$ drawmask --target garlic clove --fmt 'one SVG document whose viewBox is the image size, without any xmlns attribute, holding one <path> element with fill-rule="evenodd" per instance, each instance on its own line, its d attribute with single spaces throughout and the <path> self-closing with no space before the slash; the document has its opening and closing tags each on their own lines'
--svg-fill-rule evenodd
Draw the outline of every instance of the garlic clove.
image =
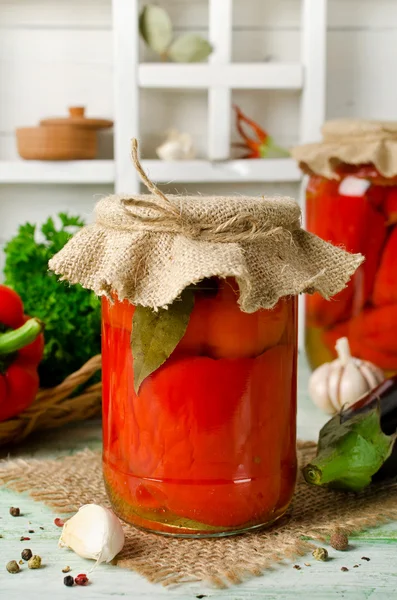
<svg viewBox="0 0 397 600">
<path fill-rule="evenodd" d="M 167 141 L 157 148 L 156 152 L 159 158 L 164 161 L 181 160 L 183 157 L 183 150 L 180 145 L 178 141 Z"/>
<path fill-rule="evenodd" d="M 360 369 L 360 370 L 367 381 L 371 389 L 375 388 L 378 385 L 384 381 L 384 375 L 383 371 L 373 364 L 359 359 L 355 359 L 356 363 Z"/>
<path fill-rule="evenodd" d="M 124 532 L 120 522 L 116 515 L 110 510 L 104 507 L 94 504 L 89 504 L 81 507 L 79 510 L 72 518 L 65 522 L 58 545 L 61 547 L 67 547 L 83 558 L 97 560 L 98 563 L 103 562 L 109 562 L 120 552 L 124 545 Z"/>
<path fill-rule="evenodd" d="M 341 378 L 339 390 L 339 396 L 338 394 L 340 408 L 347 407 L 355 402 L 364 394 L 368 392 L 370 388 L 369 384 L 360 369 L 356 365 L 354 361 L 350 360 L 344 367 L 343 375 Z"/>
<path fill-rule="evenodd" d="M 339 405 L 340 385 L 341 379 L 343 375 L 344 370 L 344 366 L 338 359 L 330 363 L 329 377 L 327 382 L 329 399 L 332 410 L 331 414 L 336 414 L 339 410 Z"/>
<path fill-rule="evenodd" d="M 187 133 L 180 133 L 178 130 L 172 129 L 167 132 L 165 141 L 156 149 L 157 156 L 162 160 L 166 161 L 185 160 L 193 159 L 195 155 L 193 140 L 191 135 Z"/>
<path fill-rule="evenodd" d="M 328 389 L 328 380 L 330 372 L 330 367 L 331 363 L 325 363 L 316 369 L 312 374 L 309 380 L 309 394 L 313 402 L 321 409 L 330 414 L 335 414 L 334 407 L 330 399 Z"/>
</svg>

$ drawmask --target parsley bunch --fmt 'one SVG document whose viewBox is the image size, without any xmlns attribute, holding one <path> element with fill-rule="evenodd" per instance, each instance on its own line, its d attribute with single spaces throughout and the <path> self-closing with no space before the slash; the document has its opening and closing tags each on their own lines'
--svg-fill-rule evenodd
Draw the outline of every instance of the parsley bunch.
<svg viewBox="0 0 397 600">
<path fill-rule="evenodd" d="M 17 234 L 5 246 L 6 259 L 4 272 L 5 276 L 5 284 L 14 289 L 22 298 L 26 314 L 37 317 L 45 323 L 45 346 L 43 359 L 39 367 L 40 383 L 41 387 L 50 387 L 58 384 L 67 376 L 79 368 L 91 357 L 100 352 L 100 302 L 95 294 L 79 285 L 72 285 L 58 281 L 57 276 L 48 270 L 48 260 L 59 251 L 76 231 L 85 224 L 80 218 L 59 213 L 60 227 L 56 227 L 53 219 L 49 218 L 38 231 L 36 226 L 29 223 L 20 226 Z"/>
</svg>

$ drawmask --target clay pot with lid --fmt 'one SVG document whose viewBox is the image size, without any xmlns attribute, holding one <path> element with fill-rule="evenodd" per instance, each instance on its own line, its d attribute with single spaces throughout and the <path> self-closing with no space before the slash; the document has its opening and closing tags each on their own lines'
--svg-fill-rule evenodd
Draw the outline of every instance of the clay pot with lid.
<svg viewBox="0 0 397 600">
<path fill-rule="evenodd" d="M 40 121 L 39 126 L 19 128 L 16 131 L 18 153 L 22 158 L 30 160 L 65 160 L 94 159 L 97 154 L 97 130 L 111 127 L 114 123 L 108 119 L 92 118 L 85 117 L 85 107 L 69 107 L 69 117 L 46 118 Z"/>
</svg>

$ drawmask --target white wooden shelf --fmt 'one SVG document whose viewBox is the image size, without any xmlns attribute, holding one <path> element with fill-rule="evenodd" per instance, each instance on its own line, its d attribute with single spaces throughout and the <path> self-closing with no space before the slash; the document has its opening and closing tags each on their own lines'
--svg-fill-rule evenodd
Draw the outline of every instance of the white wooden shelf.
<svg viewBox="0 0 397 600">
<path fill-rule="evenodd" d="M 200 160 L 180 161 L 143 160 L 142 165 L 152 179 L 159 183 L 180 182 L 184 183 L 215 182 L 280 182 L 284 181 L 295 182 L 300 181 L 301 175 L 294 161 L 288 159 L 272 159 L 213 161 Z M 115 163 L 111 160 L 70 161 L 60 162 L 28 161 L 16 160 L 18 161 L 0 161 L 0 183 L 5 184 L 109 184 L 113 185 L 115 180 Z M 131 174 L 134 168 L 130 163 Z"/>
<path fill-rule="evenodd" d="M 140 87 L 149 88 L 162 88 L 207 89 L 213 87 L 225 87 L 231 89 L 303 89 L 303 68 L 301 64 L 269 63 L 199 64 L 182 64 L 142 63 L 138 69 L 138 83 Z"/>
<path fill-rule="evenodd" d="M 32 161 L 16 160 L 14 161 L 0 161 L 0 183 L 5 184 L 51 183 L 62 184 L 114 184 L 115 178 L 115 165 L 113 160 L 92 160 L 58 161 L 51 162 L 41 161 Z"/>
<path fill-rule="evenodd" d="M 301 52 L 292 63 L 263 62 L 249 63 L 232 63 L 233 2 L 238 0 L 209 0 L 209 40 L 214 49 L 206 64 L 139 63 L 139 0 L 112 0 L 114 59 L 113 79 L 114 89 L 114 160 L 73 161 L 69 162 L 0 161 L 0 184 L 28 183 L 47 184 L 112 184 L 116 192 L 137 193 L 141 188 L 139 177 L 132 167 L 129 150 L 132 137 L 140 139 L 140 88 L 165 89 L 203 89 L 208 91 L 207 144 L 207 160 L 168 162 L 156 160 L 143 160 L 143 166 L 155 182 L 203 183 L 208 182 L 298 182 L 302 177 L 293 159 L 240 160 L 228 160 L 231 144 L 232 89 L 266 90 L 300 90 L 300 143 L 317 140 L 324 120 L 325 98 L 327 0 L 301 0 L 302 10 Z M 266 130 L 272 126 L 265 123 Z"/>
<path fill-rule="evenodd" d="M 178 182 L 188 183 L 209 182 L 291 182 L 298 182 L 301 178 L 301 174 L 293 159 L 287 158 L 283 159 L 256 159 L 221 161 L 207 161 L 203 160 L 183 161 L 142 160 L 143 167 L 151 179 L 159 183 Z"/>
</svg>

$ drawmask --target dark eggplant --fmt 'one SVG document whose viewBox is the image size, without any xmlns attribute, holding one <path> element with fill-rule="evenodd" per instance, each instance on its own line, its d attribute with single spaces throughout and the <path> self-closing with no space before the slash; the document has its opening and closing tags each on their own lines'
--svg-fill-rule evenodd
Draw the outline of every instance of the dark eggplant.
<svg viewBox="0 0 397 600">
<path fill-rule="evenodd" d="M 346 421 L 354 414 L 367 411 L 379 404 L 380 412 L 380 423 L 382 431 L 387 435 L 394 435 L 397 431 L 397 375 L 382 382 L 379 386 L 363 397 L 352 406 L 341 414 L 341 422 Z M 386 460 L 380 469 L 373 475 L 372 480 L 375 482 L 388 478 L 397 476 L 397 444 L 394 442 L 391 454 Z"/>
<path fill-rule="evenodd" d="M 307 482 L 313 485 L 323 485 L 334 488 L 359 491 L 374 481 L 379 481 L 387 477 L 397 476 L 397 444 L 395 444 L 397 428 L 397 376 L 385 381 L 350 407 L 342 411 L 325 424 L 320 432 L 317 455 L 302 471 Z"/>
</svg>

